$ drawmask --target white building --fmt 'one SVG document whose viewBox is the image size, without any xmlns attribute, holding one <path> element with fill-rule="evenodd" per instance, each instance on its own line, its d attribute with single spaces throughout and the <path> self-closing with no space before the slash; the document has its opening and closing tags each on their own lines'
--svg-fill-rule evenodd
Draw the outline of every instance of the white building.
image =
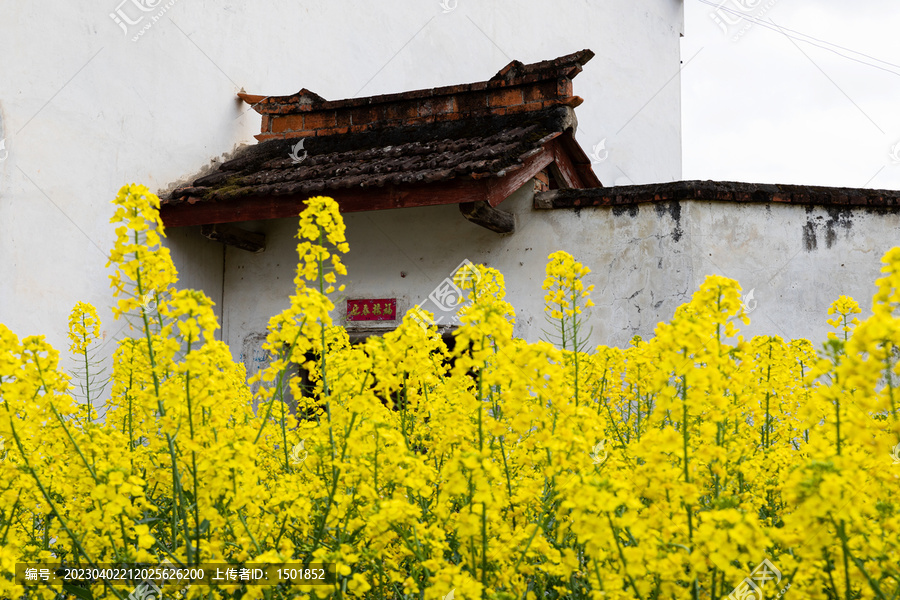
<svg viewBox="0 0 900 600">
<path fill-rule="evenodd" d="M 713 272 L 742 281 L 753 321 L 745 333 L 824 339 L 827 304 L 846 293 L 868 306 L 882 253 L 898 240 L 898 196 L 889 192 L 689 183 L 627 189 L 630 184 L 664 184 L 681 179 L 680 90 L 682 3 L 676 0 L 613 0 L 587 3 L 455 1 L 374 3 L 328 2 L 225 4 L 194 0 L 124 0 L 87 9 L 54 0 L 39 6 L 22 3 L 6 8 L 0 30 L 8 53 L 0 68 L 0 262 L 0 320 L 21 335 L 40 333 L 64 349 L 66 317 L 74 302 L 85 299 L 100 307 L 107 340 L 122 334 L 111 318 L 105 255 L 113 240 L 109 201 L 124 182 L 141 182 L 166 195 L 212 173 L 233 156 L 248 156 L 283 133 L 281 161 L 340 150 L 318 145 L 314 138 L 355 134 L 337 121 L 340 101 L 352 113 L 353 99 L 391 93 L 378 120 L 387 134 L 421 113 L 402 115 L 403 99 L 420 90 L 486 81 L 516 59 L 530 65 L 590 48 L 596 56 L 572 59 L 584 69 L 556 101 L 577 115 L 577 144 L 568 144 L 564 126 L 536 150 L 553 159 L 541 167 L 557 187 L 593 187 L 589 167 L 606 188 L 542 193 L 541 172 L 509 189 L 493 208 L 514 216 L 515 232 L 498 233 L 462 217 L 453 186 L 474 173 L 422 183 L 417 201 L 396 209 L 364 210 L 366 202 L 404 202 L 375 184 L 343 198 L 358 211 L 345 213 L 351 247 L 346 295 L 335 299 L 343 320 L 347 300 L 394 300 L 400 312 L 422 302 L 465 259 L 501 269 L 518 316 L 517 334 L 536 340 L 543 326 L 541 282 L 548 253 L 562 248 L 593 269 L 592 342 L 623 345 L 635 334 L 647 336 Z M 298 188 L 290 206 L 268 198 L 248 204 L 258 212 L 241 213 L 225 205 L 219 218 L 198 217 L 203 201 L 183 213 L 192 225 L 170 228 L 170 242 L 183 286 L 201 288 L 217 303 L 225 340 L 248 361 L 269 317 L 285 307 L 293 276 L 297 200 L 312 189 Z M 334 108 L 334 125 L 275 124 L 275 115 L 253 111 L 276 105 L 267 96 L 289 96 L 301 88 L 311 91 L 280 102 L 316 104 L 320 114 Z M 265 251 L 255 253 L 203 237 L 200 224 L 223 223 L 265 236 Z M 392 327 L 391 321 L 346 323 L 358 329 Z M 489 117 L 458 104 L 460 119 Z M 575 166 L 581 181 L 565 181 L 566 161 Z M 425 206 L 430 189 L 450 203 Z M 506 76 L 528 75 L 514 65 Z"/>
<path fill-rule="evenodd" d="M 304 87 L 332 100 L 484 80 L 514 59 L 530 63 L 589 48 L 598 54 L 578 80 L 578 92 L 586 101 L 578 110 L 580 144 L 589 150 L 602 141 L 617 158 L 594 166 L 601 180 L 608 183 L 668 181 L 680 179 L 679 37 L 682 30 L 682 3 L 678 0 L 583 2 L 516 1 L 480 2 L 448 0 L 366 3 L 343 1 L 225 3 L 202 0 L 115 0 L 83 4 L 53 0 L 39 4 L 5 1 L 0 27 L 4 58 L 0 63 L 0 252 L 0 320 L 20 335 L 45 334 L 56 347 L 64 350 L 67 314 L 78 299 L 98 306 L 108 341 L 124 326 L 111 320 L 106 254 L 113 241 L 109 202 L 123 183 L 138 182 L 162 192 L 256 140 L 261 118 L 236 96 L 243 89 L 253 93 L 290 94 Z M 193 234 L 172 231 L 172 242 L 183 285 L 200 287 L 221 304 L 224 281 L 249 257 Z M 288 272 L 292 266 L 288 241 L 271 234 L 264 260 Z M 385 231 L 397 246 L 386 240 L 385 260 L 395 260 L 415 237 L 392 224 Z M 255 318 L 226 315 L 224 334 L 231 340 L 259 326 Z M 534 247 L 527 262 L 530 278 L 539 279 L 545 257 Z M 422 261 L 397 268 L 428 288 Z M 285 298 L 258 299 L 249 291 L 253 306 L 279 311 Z M 350 218 L 351 237 L 358 246 L 363 236 Z M 266 224 L 290 232 L 289 221 Z M 463 221 L 478 237 L 491 234 Z M 433 261 L 434 275 L 445 268 L 443 261 Z M 440 235 L 455 240 L 453 231 L 445 228 Z"/>
</svg>

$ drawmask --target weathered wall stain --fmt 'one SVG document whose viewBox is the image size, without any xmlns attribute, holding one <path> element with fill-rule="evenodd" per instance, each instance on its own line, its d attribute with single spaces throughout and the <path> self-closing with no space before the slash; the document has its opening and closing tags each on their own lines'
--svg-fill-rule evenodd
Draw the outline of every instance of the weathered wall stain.
<svg viewBox="0 0 900 600">
<path fill-rule="evenodd" d="M 614 216 L 621 216 L 627 213 L 627 215 L 633 218 L 637 217 L 640 211 L 640 207 L 635 204 L 634 205 L 622 206 L 613 206 L 612 211 Z"/>
<path fill-rule="evenodd" d="M 825 208 L 828 214 L 828 219 L 823 215 L 814 215 L 815 211 L 813 206 L 806 207 L 807 219 L 803 229 L 803 238 L 804 248 L 809 252 L 816 250 L 818 246 L 817 234 L 820 226 L 824 229 L 824 237 L 826 249 L 831 249 L 837 242 L 839 230 L 843 228 L 845 237 L 849 239 L 853 224 L 853 215 L 850 208 L 830 207 Z"/>
<path fill-rule="evenodd" d="M 803 240 L 804 248 L 808 253 L 817 249 L 817 238 L 816 234 L 817 224 L 814 220 L 808 219 L 803 229 Z"/>
<path fill-rule="evenodd" d="M 829 207 L 827 209 L 830 218 L 825 222 L 826 234 L 826 244 L 827 248 L 831 248 L 837 240 L 837 233 L 836 228 L 840 228 L 844 229 L 845 237 L 849 235 L 852 229 L 853 221 L 851 212 L 849 208 Z"/>
<path fill-rule="evenodd" d="M 670 214 L 676 222 L 676 227 L 673 231 L 673 242 L 679 242 L 683 235 L 683 231 L 681 227 L 681 203 L 676 201 L 671 203 L 671 207 Z"/>
</svg>

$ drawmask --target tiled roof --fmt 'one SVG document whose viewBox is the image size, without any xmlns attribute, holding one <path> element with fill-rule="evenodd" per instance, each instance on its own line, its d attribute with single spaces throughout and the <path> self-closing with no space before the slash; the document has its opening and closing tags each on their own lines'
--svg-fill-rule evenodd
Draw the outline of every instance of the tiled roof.
<svg viewBox="0 0 900 600">
<path fill-rule="evenodd" d="M 554 190 L 535 194 L 534 205 L 535 209 L 553 209 L 632 206 L 640 204 L 691 200 L 700 201 L 724 202 L 789 204 L 797 205 L 869 209 L 877 211 L 894 212 L 900 210 L 900 191 L 782 184 L 768 184 L 693 180 L 653 184 L 585 189 Z"/>
<path fill-rule="evenodd" d="M 526 159 L 574 124 L 574 115 L 569 107 L 556 107 L 532 113 L 404 127 L 382 131 L 307 139 L 295 154 L 292 149 L 300 141 L 296 139 L 271 140 L 245 149 L 231 160 L 222 164 L 216 172 L 198 179 L 191 185 L 176 189 L 165 202 L 171 205 L 187 202 L 220 202 L 251 195 L 274 195 L 315 194 L 345 188 L 365 188 L 407 184 L 434 183 L 460 177 L 478 178 L 500 176 L 521 166 Z M 291 154 L 303 158 L 298 164 Z"/>
<path fill-rule="evenodd" d="M 334 195 L 343 210 L 370 210 L 432 204 L 486 202 L 494 206 L 549 165 L 554 164 L 564 187 L 600 186 L 583 151 L 574 140 L 576 121 L 573 108 L 583 101 L 572 93 L 572 79 L 594 55 L 589 49 L 556 59 L 525 65 L 515 60 L 486 82 L 330 102 L 305 89 L 291 96 L 267 97 L 239 94 L 263 116 L 259 144 L 244 149 L 214 172 L 176 189 L 162 199 L 162 217 L 168 226 L 227 222 L 297 215 L 303 201 L 313 194 Z"/>
</svg>

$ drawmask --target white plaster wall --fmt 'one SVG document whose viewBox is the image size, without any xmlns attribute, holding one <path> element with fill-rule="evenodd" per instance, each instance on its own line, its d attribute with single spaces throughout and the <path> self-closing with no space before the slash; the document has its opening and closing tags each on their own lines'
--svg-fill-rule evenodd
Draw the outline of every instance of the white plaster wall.
<svg viewBox="0 0 900 600">
<path fill-rule="evenodd" d="M 669 321 L 679 305 L 689 300 L 708 274 L 717 274 L 737 279 L 748 296 L 751 324 L 742 328 L 743 335 L 779 335 L 788 339 L 805 337 L 817 344 L 826 338 L 828 306 L 842 294 L 854 296 L 868 316 L 881 257 L 898 238 L 900 215 L 780 205 L 690 202 L 616 208 L 538 211 L 532 209 L 532 195 L 525 187 L 499 206 L 516 214 L 517 232 L 503 237 L 464 220 L 455 205 L 345 214 L 350 251 L 345 260 L 349 270 L 346 293 L 334 295 L 339 323 L 343 317 L 345 298 L 397 298 L 400 313 L 423 301 L 427 310 L 435 311 L 427 296 L 465 259 L 495 267 L 504 274 L 508 298 L 517 310 L 516 334 L 533 341 L 542 338 L 545 327 L 542 285 L 548 254 L 564 249 L 593 270 L 586 281 L 596 286 L 592 296 L 596 306 L 587 311 L 588 326 L 594 328 L 590 343 L 626 346 L 634 335 L 650 337 L 659 321 Z M 239 348 L 249 336 L 264 331 L 269 317 L 284 309 L 293 287 L 296 219 L 252 223 L 253 229 L 266 232 L 271 245 L 261 255 L 229 249 L 226 262 L 226 336 L 232 348 Z"/>
<path fill-rule="evenodd" d="M 67 314 L 78 299 L 99 307 L 108 340 L 117 335 L 123 324 L 112 323 L 105 255 L 114 238 L 109 203 L 121 185 L 133 181 L 163 190 L 247 142 L 259 131 L 260 117 L 235 99 L 240 89 L 259 94 L 290 94 L 305 86 L 330 100 L 487 79 L 512 59 L 533 62 L 591 47 L 598 55 L 575 81 L 575 91 L 586 100 L 578 109 L 580 142 L 588 150 L 605 138 L 609 156 L 596 167 L 603 182 L 612 183 L 625 176 L 637 183 L 681 178 L 680 93 L 678 74 L 682 7 L 681 0 L 446 0 L 447 13 L 438 1 L 266 0 L 243 2 L 215 0 L 90 0 L 86 2 L 0 0 L 0 133 L 9 155 L 0 150 L 0 320 L 21 335 L 44 334 L 59 348 L 64 349 Z M 204 288 L 217 303 L 221 299 L 222 249 L 183 233 L 173 234 L 172 245 L 183 285 Z M 137 23 L 124 33 L 109 15 L 117 10 Z M 137 4 L 155 9 L 142 13 Z"/>
<path fill-rule="evenodd" d="M 870 316 L 876 281 L 881 275 L 881 258 L 889 249 L 900 244 L 900 213 L 881 213 L 863 209 L 847 210 L 791 206 L 781 204 L 763 205 L 721 204 L 689 202 L 683 204 L 683 218 L 692 249 L 693 279 L 696 288 L 708 274 L 714 273 L 740 280 L 746 296 L 752 289 L 755 303 L 749 302 L 751 325 L 742 329 L 745 335 L 779 335 L 785 338 L 803 337 L 812 340 L 817 347 L 833 329 L 826 323 L 828 306 L 841 295 L 849 295 L 856 299 L 862 310 L 861 319 Z"/>
</svg>

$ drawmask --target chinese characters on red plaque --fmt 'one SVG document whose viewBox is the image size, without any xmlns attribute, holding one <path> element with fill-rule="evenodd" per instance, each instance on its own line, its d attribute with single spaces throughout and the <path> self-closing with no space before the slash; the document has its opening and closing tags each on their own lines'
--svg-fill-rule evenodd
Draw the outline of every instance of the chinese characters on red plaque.
<svg viewBox="0 0 900 600">
<path fill-rule="evenodd" d="M 347 321 L 385 321 L 396 320 L 396 298 L 390 299 L 371 299 L 347 300 Z"/>
</svg>

